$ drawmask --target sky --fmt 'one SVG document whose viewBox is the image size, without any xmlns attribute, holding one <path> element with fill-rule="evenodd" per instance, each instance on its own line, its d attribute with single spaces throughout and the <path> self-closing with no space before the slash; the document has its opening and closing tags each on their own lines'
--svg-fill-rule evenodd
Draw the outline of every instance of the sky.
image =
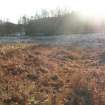
<svg viewBox="0 0 105 105">
<path fill-rule="evenodd" d="M 79 13 L 85 17 L 96 17 L 100 19 L 100 18 L 104 18 L 105 16 L 105 0 L 0 0 L 0 18 L 2 19 L 6 19 L 7 17 L 10 21 L 15 22 L 17 22 L 17 19 L 19 19 L 19 17 L 24 15 L 31 16 L 35 14 L 35 12 L 41 9 L 48 9 L 46 10 L 54 9 L 58 7 L 64 8 L 68 8 L 74 11 L 78 11 L 78 13 Z"/>
</svg>

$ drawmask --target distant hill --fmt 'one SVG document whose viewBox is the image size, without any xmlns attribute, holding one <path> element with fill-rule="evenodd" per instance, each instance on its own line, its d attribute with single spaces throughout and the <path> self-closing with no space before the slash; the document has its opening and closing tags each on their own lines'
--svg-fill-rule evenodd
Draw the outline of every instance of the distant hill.
<svg viewBox="0 0 105 105">
<path fill-rule="evenodd" d="M 16 32 L 16 27 L 17 25 L 10 22 L 5 22 L 1 24 L 0 25 L 0 35 L 5 35 L 6 34 L 7 35 L 12 34 Z"/>
</svg>

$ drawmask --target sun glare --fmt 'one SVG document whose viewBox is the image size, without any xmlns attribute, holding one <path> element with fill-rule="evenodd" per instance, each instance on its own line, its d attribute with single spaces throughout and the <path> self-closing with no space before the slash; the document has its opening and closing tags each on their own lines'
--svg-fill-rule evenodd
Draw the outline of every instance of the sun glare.
<svg viewBox="0 0 105 105">
<path fill-rule="evenodd" d="M 101 19 L 105 18 L 105 7 L 104 3 L 105 5 L 105 0 L 77 0 L 79 1 L 74 0 L 73 2 L 72 0 L 72 5 L 69 6 L 71 6 L 73 10 L 78 11 L 78 13 L 79 13 L 83 16 L 85 17 L 83 18 L 90 18 Z"/>
</svg>

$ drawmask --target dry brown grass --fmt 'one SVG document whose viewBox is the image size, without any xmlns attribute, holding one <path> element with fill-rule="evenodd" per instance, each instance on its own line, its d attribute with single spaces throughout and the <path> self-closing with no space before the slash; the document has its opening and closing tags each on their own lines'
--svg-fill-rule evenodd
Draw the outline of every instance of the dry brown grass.
<svg viewBox="0 0 105 105">
<path fill-rule="evenodd" d="M 44 46 L 28 44 L 16 44 L 14 45 L 1 45 L 0 48 L 0 105 L 100 105 L 105 105 L 105 66 L 104 64 L 100 65 L 99 62 L 99 57 L 102 52 L 102 50 L 92 49 L 88 49 L 70 48 L 58 47 Z"/>
</svg>

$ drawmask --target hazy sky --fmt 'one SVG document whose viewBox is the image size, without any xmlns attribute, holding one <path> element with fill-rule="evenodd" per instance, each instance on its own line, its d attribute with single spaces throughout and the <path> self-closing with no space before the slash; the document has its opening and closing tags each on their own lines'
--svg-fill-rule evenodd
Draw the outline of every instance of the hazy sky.
<svg viewBox="0 0 105 105">
<path fill-rule="evenodd" d="M 0 18 L 4 19 L 5 18 L 9 18 L 10 21 L 15 22 L 16 22 L 16 21 L 20 16 L 25 15 L 29 15 L 27 16 L 34 15 L 37 10 L 46 8 L 47 9 L 52 9 L 58 7 L 63 7 L 70 8 L 72 10 L 78 11 L 82 13 L 83 14 L 85 14 L 83 15 L 87 17 L 89 16 L 104 17 L 105 15 L 105 0 L 0 0 Z"/>
</svg>

